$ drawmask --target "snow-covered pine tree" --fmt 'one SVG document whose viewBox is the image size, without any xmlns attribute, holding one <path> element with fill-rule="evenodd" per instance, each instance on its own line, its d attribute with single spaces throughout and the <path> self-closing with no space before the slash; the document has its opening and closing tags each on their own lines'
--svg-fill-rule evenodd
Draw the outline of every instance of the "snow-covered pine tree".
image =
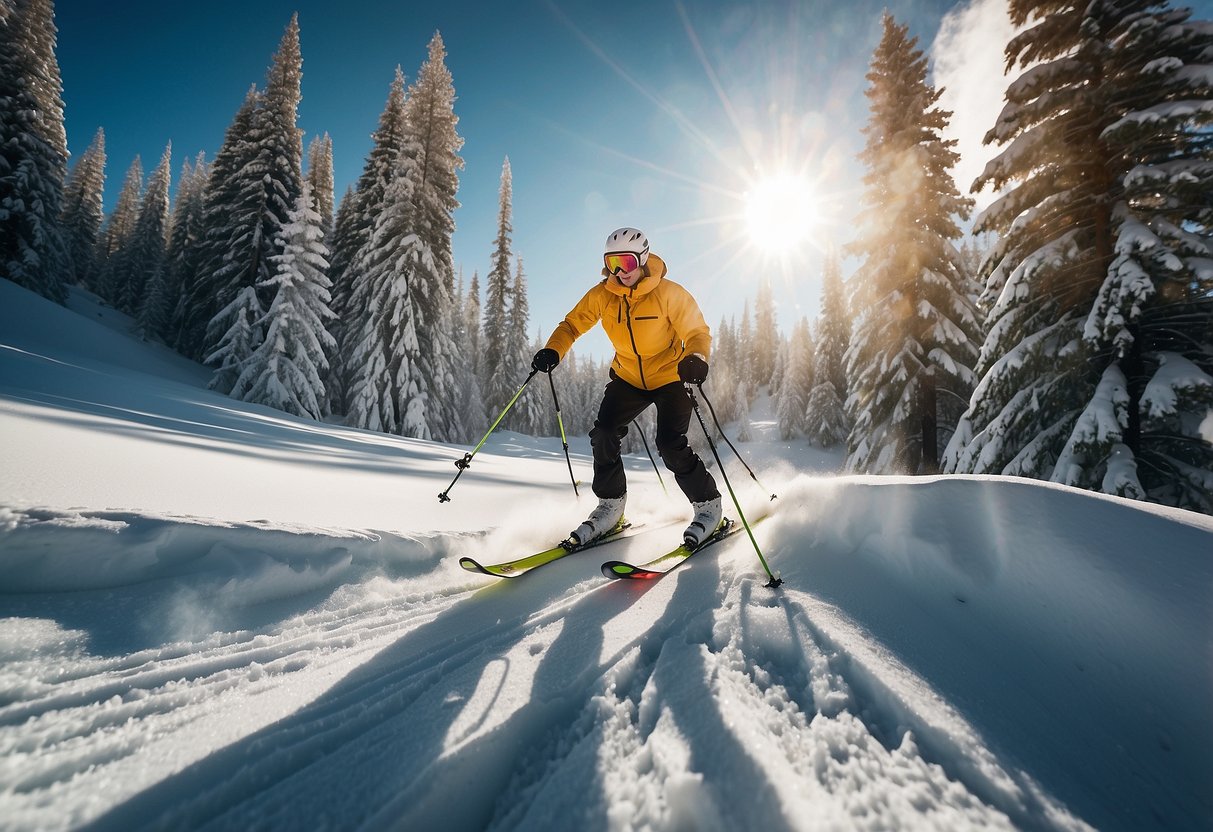
<svg viewBox="0 0 1213 832">
<path fill-rule="evenodd" d="M 451 74 L 445 63 L 445 48 L 440 34 L 436 32 L 428 45 L 428 55 L 410 89 L 405 105 L 406 140 L 400 155 L 411 155 L 411 164 L 404 165 L 401 172 L 414 177 L 410 225 L 430 257 L 417 259 L 412 274 L 410 296 L 417 319 L 417 335 L 420 343 L 419 376 L 427 401 L 428 421 L 435 440 L 461 442 L 471 438 L 459 406 L 458 383 L 465 348 L 451 338 L 455 291 L 451 241 L 454 228 L 453 212 L 457 209 L 458 169 L 464 165 L 458 153 L 464 141 L 457 131 L 458 118 L 454 112 L 455 91 Z"/>
<path fill-rule="evenodd" d="M 266 337 L 246 362 L 231 391 L 233 397 L 319 420 L 323 415 L 324 392 L 322 373 L 336 344 L 326 325 L 334 317 L 330 307 L 329 282 L 324 273 L 328 266 L 323 238 L 323 219 L 314 207 L 309 184 L 305 183 L 296 204 L 281 232 L 283 253 L 274 257 L 275 273 L 264 288 L 275 298 L 261 323 Z"/>
<path fill-rule="evenodd" d="M 491 265 L 486 280 L 486 299 L 484 309 L 482 378 L 482 388 L 488 419 L 495 419 L 514 395 L 521 381 L 517 376 L 517 368 L 511 366 L 509 348 L 509 314 L 512 303 L 510 266 L 512 258 L 512 173 L 508 157 L 503 162 L 500 179 L 498 220 Z"/>
<path fill-rule="evenodd" d="M 210 169 L 204 152 L 200 152 L 192 164 L 189 159 L 185 159 L 174 205 L 166 257 L 167 265 L 166 292 L 173 299 L 174 307 L 167 332 L 161 333 L 166 343 L 177 344 L 186 314 L 187 287 L 192 286 L 197 278 L 203 233 L 204 199 Z"/>
<path fill-rule="evenodd" d="M 419 71 L 417 81 L 411 86 L 406 104 L 406 125 L 413 133 L 416 144 L 420 188 L 416 195 L 420 206 L 419 228 L 427 244 L 434 253 L 439 272 L 449 296 L 454 296 L 454 279 L 451 240 L 454 229 L 453 213 L 459 206 L 456 196 L 458 188 L 458 170 L 463 167 L 463 159 L 458 155 L 464 141 L 457 131 L 458 118 L 454 112 L 455 91 L 451 74 L 445 63 L 446 50 L 440 33 L 436 31 L 428 45 L 426 59 Z"/>
<path fill-rule="evenodd" d="M 482 310 L 480 292 L 480 284 L 478 271 L 474 271 L 470 285 L 462 306 L 462 311 L 464 318 L 464 336 L 467 347 L 467 364 L 472 370 L 479 388 L 482 375 L 482 368 L 484 360 L 481 321 Z"/>
<path fill-rule="evenodd" d="M 770 369 L 760 366 L 763 362 L 759 359 L 756 347 L 755 333 L 751 325 L 750 303 L 748 298 L 744 303 L 742 317 L 736 333 L 735 357 L 730 367 L 734 379 L 744 380 L 742 389 L 746 403 L 753 400 L 760 382 L 759 375 L 763 369 Z"/>
<path fill-rule="evenodd" d="M 846 359 L 850 390 L 845 406 L 854 423 L 848 441 L 847 470 L 872 473 L 925 473 L 939 470 L 939 391 L 965 396 L 971 387 L 979 326 L 954 241 L 962 236 L 956 218 L 967 218 L 972 202 L 959 194 L 948 170 L 959 158 L 952 148 L 957 142 L 940 138 L 952 114 L 935 106 L 941 93 L 927 82 L 927 61 L 908 29 L 885 12 L 882 36 L 867 75 L 871 115 L 864 129 L 866 144 L 861 157 L 867 168 L 860 235 L 852 249 L 865 260 L 853 280 L 860 301 L 852 306 L 860 310 Z"/>
<path fill-rule="evenodd" d="M 352 359 L 364 336 L 368 324 L 370 291 L 367 275 L 351 267 L 370 243 L 370 236 L 376 220 L 386 208 L 387 190 L 397 171 L 399 152 L 405 140 L 405 76 L 397 65 L 385 105 L 372 136 L 372 145 L 355 188 L 342 199 L 334 226 L 329 275 L 332 283 L 333 309 L 337 316 L 331 331 L 339 344 L 331 365 L 327 385 L 331 411 L 350 414 L 350 395 L 355 378 L 362 370 Z"/>
<path fill-rule="evenodd" d="M 143 174 L 140 155 L 136 155 L 124 178 L 124 182 L 114 209 L 107 219 L 98 250 L 99 274 L 97 281 L 98 293 L 117 309 L 124 294 L 124 280 L 127 270 L 125 263 L 138 219 L 142 200 Z"/>
<path fill-rule="evenodd" d="M 1198 428 L 1213 399 L 1213 239 L 1208 194 L 1213 185 L 1209 138 L 1213 115 L 1213 27 L 1161 2 L 1088 3 L 1015 0 L 1010 5 L 1011 21 L 1025 29 L 1006 46 L 1007 66 L 1025 69 L 1007 90 L 1007 104 L 985 141 L 1010 145 L 986 167 L 978 182 L 1008 191 L 978 219 L 977 230 L 1002 234 L 985 266 L 989 327 L 978 368 L 981 380 L 947 453 L 945 470 L 1000 473 L 1046 479 L 1213 513 L 1213 449 Z"/>
<path fill-rule="evenodd" d="M 166 250 L 169 219 L 171 176 L 171 141 L 166 147 L 160 162 L 149 180 L 132 240 L 126 265 L 129 271 L 125 282 L 124 307 L 136 315 L 137 330 L 144 339 L 166 332 L 176 299 L 168 295 Z"/>
<path fill-rule="evenodd" d="M 239 252 L 248 252 L 247 243 L 237 246 L 243 231 L 255 224 L 254 215 L 260 206 L 259 183 L 247 174 L 252 168 L 257 149 L 253 142 L 253 125 L 260 99 L 259 91 L 253 85 L 226 131 L 223 143 L 212 164 L 203 195 L 202 221 L 196 255 L 196 268 L 188 274 L 182 287 L 182 316 L 178 326 L 175 345 L 178 351 L 191 358 L 202 359 L 206 354 L 208 326 L 222 308 L 219 299 L 224 266 Z"/>
<path fill-rule="evenodd" d="M 781 439 L 788 440 L 804 434 L 810 393 L 813 387 L 814 363 L 814 349 L 808 319 L 802 318 L 797 324 L 788 342 L 786 352 L 787 358 L 776 404 L 776 413 Z"/>
<path fill-rule="evenodd" d="M 832 447 L 845 441 L 850 432 L 850 424 L 844 405 L 848 390 L 845 366 L 845 357 L 850 341 L 850 318 L 841 273 L 841 265 L 836 251 L 830 249 L 824 263 L 820 314 L 818 319 L 814 361 L 814 384 L 809 394 L 804 423 L 805 437 L 822 447 Z"/>
<path fill-rule="evenodd" d="M 770 385 L 775 366 L 775 361 L 780 339 L 775 305 L 772 288 L 769 278 L 763 277 L 759 282 L 757 297 L 755 304 L 754 327 L 752 336 L 753 368 L 754 374 L 751 382 L 752 386 Z"/>
<path fill-rule="evenodd" d="M 60 219 L 72 262 L 74 282 L 93 288 L 97 267 L 97 253 L 104 216 L 103 198 L 106 158 L 104 130 L 99 127 L 92 142 L 72 168 L 66 180 Z"/>
<path fill-rule="evenodd" d="M 57 302 L 66 302 L 65 278 L 72 274 L 71 253 L 59 220 L 67 165 L 67 147 L 64 127 L 61 77 L 55 53 L 56 31 L 52 0 L 7 0 L 7 14 L 0 17 L 0 275 Z"/>
<path fill-rule="evenodd" d="M 529 327 L 529 303 L 527 285 L 522 256 L 517 256 L 514 280 L 511 289 L 511 300 L 507 328 L 507 344 L 508 356 L 498 372 L 514 377 L 520 384 L 530 370 L 530 359 L 543 345 L 536 345 L 526 338 Z M 555 422 L 549 413 L 552 407 L 550 386 L 546 379 L 536 376 L 507 418 L 508 425 L 513 430 L 531 435 L 551 435 Z"/>
<path fill-rule="evenodd" d="M 209 388 L 227 392 L 232 389 L 243 371 L 246 364 L 263 340 L 263 332 L 260 323 L 265 314 L 255 286 L 247 286 L 242 288 L 228 305 L 220 313 L 224 319 L 231 322 L 214 350 L 206 356 L 206 363 L 216 365 L 216 370 L 209 384 Z"/>
<path fill-rule="evenodd" d="M 309 145 L 307 178 L 315 204 L 316 211 L 320 218 L 320 226 L 326 246 L 332 234 L 334 219 L 334 185 L 332 140 L 327 132 L 321 136 L 315 137 Z"/>
<path fill-rule="evenodd" d="M 273 258 L 281 253 L 281 232 L 303 188 L 301 133 L 296 125 L 302 70 L 297 15 L 293 15 L 267 73 L 266 88 L 251 119 L 248 148 L 252 153 L 251 163 L 236 175 L 236 195 L 228 224 L 220 230 L 219 241 L 226 235 L 228 243 L 220 265 L 213 273 L 218 286 L 217 301 L 228 304 L 207 323 L 207 343 L 215 343 L 232 325 L 243 326 L 230 316 L 241 307 L 230 302 L 245 287 L 269 286 L 268 279 L 273 275 Z M 263 288 L 260 304 L 263 309 L 273 300 Z"/>
</svg>

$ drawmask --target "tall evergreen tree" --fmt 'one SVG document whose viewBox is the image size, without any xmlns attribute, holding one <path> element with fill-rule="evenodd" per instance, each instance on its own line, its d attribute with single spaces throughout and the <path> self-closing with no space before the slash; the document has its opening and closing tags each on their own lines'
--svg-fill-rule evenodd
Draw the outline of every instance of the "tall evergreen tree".
<svg viewBox="0 0 1213 832">
<path fill-rule="evenodd" d="M 759 386 L 770 384 L 775 367 L 775 363 L 780 338 L 772 287 L 769 279 L 764 277 L 759 284 L 755 309 L 754 326 L 752 338 L 753 362 L 753 372 L 752 383 Z"/>
<path fill-rule="evenodd" d="M 845 363 L 845 357 L 850 341 L 850 317 L 841 275 L 841 268 L 836 251 L 829 251 L 824 264 L 820 313 L 815 348 L 814 366 L 815 370 L 814 385 L 807 400 L 804 427 L 806 437 L 823 447 L 832 447 L 844 441 L 850 433 L 850 423 L 843 405 L 848 393 Z"/>
<path fill-rule="evenodd" d="M 465 297 L 462 309 L 464 318 L 464 336 L 467 347 L 467 360 L 479 388 L 482 375 L 482 367 L 485 360 L 483 353 L 483 342 L 481 326 L 481 317 L 482 309 L 480 295 L 480 284 L 478 271 L 474 271 L 468 291 Z"/>
<path fill-rule="evenodd" d="M 482 389 L 488 416 L 492 419 L 501 412 L 516 392 L 518 383 L 509 365 L 509 311 L 512 304 L 510 266 L 512 256 L 512 174 L 508 157 L 504 161 L 500 178 L 498 223 L 490 269 L 486 279 L 486 296 L 484 312 Z"/>
<path fill-rule="evenodd" d="M 143 197 L 143 174 L 140 156 L 136 155 L 124 178 L 124 182 L 114 209 L 108 217 L 98 250 L 99 276 L 97 281 L 99 294 L 115 307 L 119 307 L 124 296 L 124 280 L 127 273 L 126 261 L 129 256 L 129 248 L 133 239 Z"/>
<path fill-rule="evenodd" d="M 1095 3 L 1012 0 L 1010 19 L 1024 30 L 1006 46 L 1007 67 L 1025 69 L 1007 90 L 1007 104 L 985 141 L 1009 144 L 977 180 L 1007 191 L 978 221 L 977 229 L 1002 235 L 984 267 L 989 325 L 978 368 L 982 379 L 946 455 L 947 470 L 1029 476 L 1213 513 L 1213 449 L 1198 427 L 1213 400 L 1213 282 L 1207 264 L 1213 249 L 1213 167 L 1210 163 L 1210 126 L 1213 122 L 1213 32 L 1208 21 L 1192 21 L 1190 11 L 1147 0 Z"/>
<path fill-rule="evenodd" d="M 296 205 L 281 233 L 283 254 L 275 256 L 275 273 L 269 280 L 274 299 L 262 323 L 266 337 L 245 363 L 231 393 L 233 397 L 270 406 L 297 415 L 320 419 L 323 414 L 324 393 L 322 372 L 336 343 L 326 327 L 333 314 L 330 308 L 329 282 L 324 273 L 328 266 L 323 238 L 322 217 L 315 209 L 309 185 L 305 184 Z"/>
<path fill-rule="evenodd" d="M 59 219 L 67 166 L 67 149 L 63 118 L 62 85 L 55 51 L 56 33 L 52 0 L 8 0 L 7 14 L 0 18 L 0 273 L 14 282 L 60 303 L 67 299 L 65 281 L 72 277 L 71 253 Z"/>
<path fill-rule="evenodd" d="M 126 264 L 129 270 L 125 283 L 124 307 L 137 315 L 137 328 L 144 338 L 162 335 L 167 329 L 176 300 L 168 295 L 166 282 L 167 270 L 166 246 L 169 220 L 171 176 L 171 141 L 151 177 L 142 203 L 131 246 L 131 255 Z"/>
<path fill-rule="evenodd" d="M 245 307 L 230 303 L 246 287 L 261 287 L 260 306 L 264 309 L 272 299 L 268 293 L 273 272 L 273 258 L 282 253 L 281 230 L 285 225 L 303 187 L 301 131 L 296 127 L 302 71 L 297 15 L 293 15 L 267 73 L 266 88 L 253 115 L 248 145 L 252 153 L 252 162 L 236 175 L 236 195 L 225 234 L 219 233 L 220 242 L 225 235 L 229 243 L 213 276 L 218 286 L 218 302 L 227 304 L 207 323 L 207 343 L 218 343 L 231 326 L 244 327 L 246 323 L 233 318 L 234 310 Z M 220 375 L 228 379 L 231 375 L 225 369 Z"/>
<path fill-rule="evenodd" d="M 252 170 L 257 149 L 253 141 L 253 129 L 261 96 L 254 85 L 249 91 L 225 133 L 224 140 L 211 166 L 203 196 L 202 219 L 197 247 L 197 266 L 186 277 L 182 290 L 182 314 L 176 337 L 176 348 L 189 357 L 200 359 L 206 356 L 208 326 L 223 307 L 220 298 L 225 267 L 234 258 L 248 253 L 244 230 L 256 225 L 255 214 L 260 205 L 259 182 L 247 174 Z"/>
<path fill-rule="evenodd" d="M 369 244 L 375 221 L 386 209 L 387 190 L 397 171 L 399 152 L 405 141 L 405 78 L 397 65 L 386 103 L 372 138 L 372 145 L 356 187 L 343 198 L 335 223 L 331 246 L 330 279 L 332 283 L 333 309 L 337 316 L 331 331 L 339 344 L 328 375 L 330 406 L 335 412 L 348 412 L 349 396 L 355 377 L 361 370 L 353 357 L 360 344 L 370 311 L 370 286 L 366 274 L 353 269 L 352 265 Z"/>
<path fill-rule="evenodd" d="M 186 313 L 187 290 L 197 279 L 204 226 L 204 198 L 209 176 L 209 166 L 204 153 L 200 152 L 192 164 L 189 159 L 185 160 L 175 202 L 167 251 L 166 293 L 173 301 L 173 310 L 168 329 L 162 336 L 167 343 L 177 345 Z"/>
<path fill-rule="evenodd" d="M 308 148 L 308 160 L 307 181 L 314 199 L 317 213 L 320 218 L 320 224 L 323 240 L 328 241 L 332 234 L 334 219 L 334 192 L 333 151 L 331 138 L 327 132 L 313 139 Z"/>
<path fill-rule="evenodd" d="M 98 128 L 93 141 L 72 168 L 66 180 L 60 219 L 72 261 L 74 283 L 92 287 L 97 267 L 97 253 L 104 216 L 103 195 L 104 190 L 106 157 L 104 129 Z"/>
<path fill-rule="evenodd" d="M 445 63 L 446 50 L 440 34 L 436 31 L 428 46 L 428 54 L 410 91 L 405 107 L 406 124 L 413 135 L 414 144 L 404 150 L 416 153 L 418 187 L 415 197 L 418 201 L 418 230 L 434 254 L 439 276 L 450 297 L 454 295 L 454 276 L 451 243 L 454 226 L 453 213 L 457 208 L 458 170 L 463 167 L 463 160 L 458 154 L 464 141 L 457 131 L 458 118 L 454 112 L 455 91 L 451 74 Z"/>
<path fill-rule="evenodd" d="M 522 256 L 517 256 L 514 280 L 511 289 L 511 306 L 509 311 L 507 344 L 508 354 L 500 369 L 500 373 L 522 379 L 529 370 L 530 359 L 543 345 L 534 346 L 527 336 L 529 325 L 529 303 L 527 285 Z M 531 384 L 510 414 L 509 424 L 514 430 L 532 435 L 546 435 L 547 414 L 550 401 L 550 387 L 546 384 Z"/>
<path fill-rule="evenodd" d="M 781 438 L 785 440 L 804 434 L 809 396 L 813 386 L 813 373 L 814 369 L 813 346 L 807 319 L 802 318 L 795 328 L 788 343 L 785 369 L 777 397 L 776 412 Z"/>
<path fill-rule="evenodd" d="M 954 241 L 961 236 L 956 219 L 967 217 L 972 201 L 960 196 L 947 170 L 956 163 L 955 141 L 940 138 L 952 114 L 935 106 L 941 93 L 927 82 L 927 62 L 907 28 L 885 13 L 882 36 L 867 75 L 871 117 L 864 129 L 866 144 L 861 157 L 867 166 L 861 236 L 853 247 L 865 260 L 854 280 L 860 297 L 858 318 L 846 358 L 850 388 L 846 404 L 854 424 L 848 442 L 848 470 L 875 473 L 938 471 L 939 390 L 966 397 L 972 386 L 979 324 Z"/>
</svg>

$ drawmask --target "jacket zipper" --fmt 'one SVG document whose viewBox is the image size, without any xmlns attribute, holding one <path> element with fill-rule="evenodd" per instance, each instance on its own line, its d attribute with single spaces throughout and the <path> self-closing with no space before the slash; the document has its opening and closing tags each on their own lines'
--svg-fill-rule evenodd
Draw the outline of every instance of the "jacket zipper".
<svg viewBox="0 0 1213 832">
<path fill-rule="evenodd" d="M 623 301 L 626 308 L 627 316 L 626 323 L 633 350 L 636 355 L 639 374 L 642 387 L 647 390 L 647 383 L 645 380 L 643 369 L 643 363 L 637 347 L 632 326 L 632 320 L 630 303 L 625 296 Z"/>
</svg>

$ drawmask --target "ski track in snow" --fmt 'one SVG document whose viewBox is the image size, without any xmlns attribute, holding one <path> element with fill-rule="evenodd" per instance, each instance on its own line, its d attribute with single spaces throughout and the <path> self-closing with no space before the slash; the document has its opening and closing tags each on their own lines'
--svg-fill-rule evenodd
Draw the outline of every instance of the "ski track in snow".
<svg viewBox="0 0 1213 832">
<path fill-rule="evenodd" d="M 259 583 L 283 589 L 280 572 L 307 575 L 316 586 L 337 585 L 329 599 L 279 625 L 158 644 L 110 656 L 88 655 L 85 634 L 18 617 L 0 621 L 0 637 L 9 648 L 0 682 L 0 773 L 6 817 L 13 828 L 48 829 L 91 823 L 97 829 L 292 827 L 305 818 L 314 827 L 481 828 L 796 828 L 798 816 L 811 828 L 892 827 L 911 817 L 918 828 L 1084 827 L 1018 772 L 1007 770 L 955 712 L 829 605 L 794 590 L 775 595 L 738 562 L 746 552 L 732 540 L 654 585 L 583 579 L 593 560 L 651 552 L 654 535 L 642 535 L 557 563 L 521 580 L 493 582 L 452 570 L 451 549 L 468 540 L 386 540 L 383 534 L 220 525 L 111 512 L 8 512 L 15 569 L 38 589 L 21 552 L 42 550 L 47 525 L 100 549 L 114 535 L 136 538 L 111 548 L 112 564 L 78 576 L 82 584 L 112 601 L 132 578 L 166 584 L 155 596 L 169 619 L 205 629 L 247 607 L 275 601 L 258 594 Z M 69 817 L 56 809 L 66 792 L 95 796 Z M 397 553 L 391 574 L 359 574 L 360 564 L 382 564 L 385 550 Z M 183 596 L 178 582 L 191 568 L 205 576 Z M 219 751 L 193 760 L 189 735 Z M 13 656 L 12 645 L 32 642 L 40 649 Z M 246 566 L 253 552 L 273 568 Z M 311 588 L 306 578 L 285 591 Z"/>
</svg>

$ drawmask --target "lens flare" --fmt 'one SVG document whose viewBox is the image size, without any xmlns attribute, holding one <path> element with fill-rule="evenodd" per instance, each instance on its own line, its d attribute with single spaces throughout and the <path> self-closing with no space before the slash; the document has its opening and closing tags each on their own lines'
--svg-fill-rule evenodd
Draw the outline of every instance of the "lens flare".
<svg viewBox="0 0 1213 832">
<path fill-rule="evenodd" d="M 774 254 L 787 253 L 796 248 L 810 236 L 819 220 L 812 186 L 804 177 L 789 173 L 779 173 L 758 181 L 745 196 L 745 213 L 748 231 L 753 244 L 761 251 Z"/>
</svg>

